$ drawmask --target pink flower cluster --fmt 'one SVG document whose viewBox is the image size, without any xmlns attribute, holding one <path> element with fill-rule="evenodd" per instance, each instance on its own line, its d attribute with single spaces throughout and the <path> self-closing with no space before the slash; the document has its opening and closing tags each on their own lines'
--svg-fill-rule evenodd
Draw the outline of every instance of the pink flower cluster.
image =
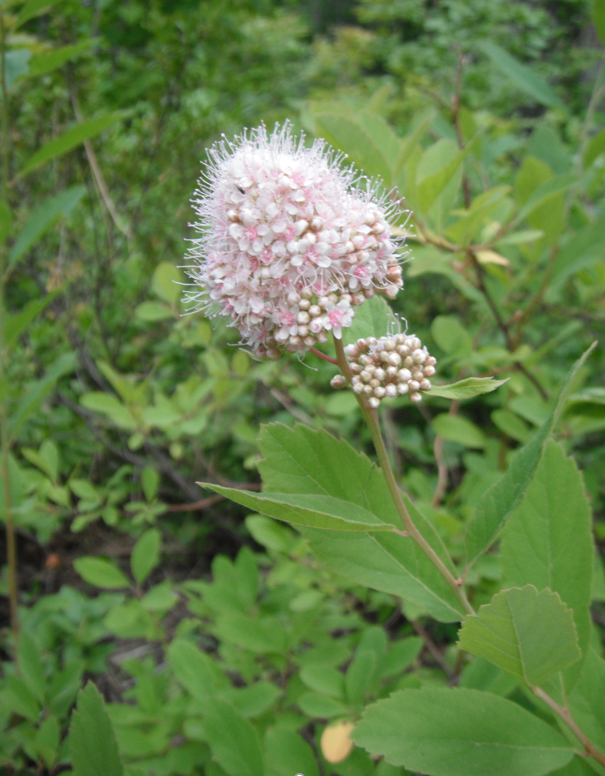
<svg viewBox="0 0 605 776">
<path fill-rule="evenodd" d="M 283 351 L 304 351 L 318 343 L 325 342 L 330 331 L 340 339 L 342 329 L 351 325 L 357 306 L 378 291 L 393 299 L 402 285 L 399 250 L 404 238 L 395 236 L 390 222 L 401 216 L 397 206 L 377 197 L 376 187 L 364 178 L 357 178 L 352 169 L 343 170 L 337 158 L 320 139 L 310 147 L 304 147 L 304 138 L 294 138 L 287 123 L 268 136 L 263 126 L 229 143 L 224 140 L 210 149 L 211 160 L 192 200 L 200 221 L 194 225 L 200 233 L 187 255 L 194 263 L 188 269 L 193 288 L 185 294 L 195 311 L 203 309 L 210 315 L 225 315 L 239 330 L 243 341 L 257 356 L 275 358 Z M 362 189 L 355 185 L 363 181 L 367 185 Z"/>
</svg>

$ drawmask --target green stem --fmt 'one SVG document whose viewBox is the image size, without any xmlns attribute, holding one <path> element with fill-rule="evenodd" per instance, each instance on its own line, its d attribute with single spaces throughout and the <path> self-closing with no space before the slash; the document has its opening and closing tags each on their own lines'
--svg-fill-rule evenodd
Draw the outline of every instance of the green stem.
<svg viewBox="0 0 605 776">
<path fill-rule="evenodd" d="M 413 522 L 403 500 L 395 479 L 381 432 L 377 412 L 368 408 L 360 395 L 354 393 L 370 431 L 379 462 L 384 475 L 389 491 L 399 515 L 405 528 L 405 532 L 397 532 L 410 537 L 435 567 L 447 583 L 464 610 L 468 614 L 476 614 L 460 584 L 454 577 L 433 549 L 424 538 Z M 352 374 L 344 352 L 342 341 L 334 337 L 337 361 L 342 374 L 351 383 Z"/>
<path fill-rule="evenodd" d="M 605 755 L 591 742 L 574 721 L 569 713 L 568 709 L 557 704 L 556 701 L 540 688 L 536 687 L 531 687 L 532 692 L 546 704 L 563 722 L 571 731 L 575 737 L 579 740 L 584 748 L 586 756 L 593 758 L 601 765 L 605 767 Z"/>
<path fill-rule="evenodd" d="M 5 284 L 6 242 L 0 248 L 0 476 L 3 486 L 6 529 L 8 576 L 11 623 L 15 640 L 17 639 L 19 630 L 18 607 L 17 554 L 14 520 L 11 498 L 11 488 L 8 456 L 10 443 L 8 425 L 6 398 L 7 381 L 6 376 L 5 320 L 6 316 L 5 303 Z M 6 84 L 6 33 L 3 14 L 0 10 L 0 84 L 2 95 L 2 113 L 1 120 L 2 142 L 2 164 L 1 201 L 8 207 L 8 163 L 9 133 L 8 110 L 8 92 Z"/>
</svg>

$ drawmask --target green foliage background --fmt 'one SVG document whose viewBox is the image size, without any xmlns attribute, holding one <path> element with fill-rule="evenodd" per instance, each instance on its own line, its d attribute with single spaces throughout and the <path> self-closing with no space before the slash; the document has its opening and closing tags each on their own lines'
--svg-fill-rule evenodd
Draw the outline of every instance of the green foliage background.
<svg viewBox="0 0 605 776">
<path fill-rule="evenodd" d="M 327 139 L 363 171 L 397 188 L 414 214 L 404 290 L 392 306 L 437 358 L 439 383 L 489 375 L 511 379 L 499 390 L 463 403 L 430 397 L 420 410 L 396 399 L 382 414 L 398 479 L 459 563 L 464 562 L 463 532 L 483 494 L 499 478 L 552 411 L 559 383 L 594 339 L 603 340 L 605 316 L 605 122 L 602 1 L 564 0 L 531 3 L 496 0 L 362 0 L 358 3 L 226 0 L 5 2 L 0 4 L 6 31 L 8 213 L 0 212 L 7 265 L 4 399 L 10 435 L 9 470 L 18 541 L 22 630 L 18 651 L 7 628 L 2 641 L 0 762 L 23 773 L 82 775 L 86 720 L 101 720 L 114 774 L 291 776 L 295 773 L 392 776 L 407 772 L 356 749 L 341 765 L 328 765 L 318 743 L 326 720 L 357 717 L 366 703 L 398 689 L 443 688 L 454 678 L 467 689 L 489 689 L 526 707 L 531 702 L 507 674 L 478 659 L 465 664 L 456 648 L 454 626 L 425 620 L 430 608 L 344 580 L 311 555 L 308 542 L 289 529 L 199 489 L 196 480 L 259 489 L 259 431 L 268 422 L 323 428 L 373 450 L 352 395 L 328 388 L 335 368 L 313 359 L 257 363 L 237 348 L 235 331 L 186 312 L 180 302 L 184 250 L 193 217 L 189 202 L 208 147 L 223 134 L 290 119 L 296 130 Z M 582 468 L 598 543 L 605 541 L 605 357 L 599 345 L 574 379 L 556 437 Z M 504 584 L 501 559 L 489 552 L 468 572 L 475 605 L 487 602 Z M 592 575 L 593 648 L 603 655 L 605 580 L 599 555 Z M 70 739 L 65 735 L 82 678 L 93 677 L 108 702 L 107 711 L 90 686 L 81 694 Z M 237 729 L 241 747 L 236 753 L 223 731 Z M 503 538 L 503 557 L 519 551 Z M 0 599 L 5 626 L 9 607 Z"/>
</svg>

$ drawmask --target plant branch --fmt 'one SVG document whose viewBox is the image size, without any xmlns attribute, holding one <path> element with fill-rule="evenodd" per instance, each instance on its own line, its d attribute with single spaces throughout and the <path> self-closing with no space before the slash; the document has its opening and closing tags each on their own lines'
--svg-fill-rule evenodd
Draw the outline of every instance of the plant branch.
<svg viewBox="0 0 605 776">
<path fill-rule="evenodd" d="M 587 737 L 572 718 L 567 708 L 561 706 L 545 692 L 540 687 L 531 687 L 532 692 L 539 698 L 557 715 L 573 734 L 581 743 L 584 748 L 585 755 L 592 758 L 597 761 L 600 765 L 605 767 L 605 756 Z"/>
<path fill-rule="evenodd" d="M 354 393 L 370 431 L 379 462 L 392 498 L 406 531 L 393 530 L 397 534 L 411 538 L 439 572 L 451 589 L 464 611 L 468 614 L 475 614 L 474 610 L 459 582 L 455 579 L 446 566 L 422 535 L 415 525 L 408 512 L 395 479 L 381 432 L 377 413 L 366 406 L 363 398 Z M 334 337 L 337 359 L 342 374 L 350 384 L 352 379 L 352 374 L 345 355 L 342 341 Z"/>
<path fill-rule="evenodd" d="M 507 348 L 512 354 L 515 349 L 513 340 L 508 325 L 502 317 L 494 300 L 485 283 L 483 268 L 472 251 L 468 251 L 468 255 L 475 270 L 476 282 L 477 287 L 484 297 L 490 309 L 498 327 L 504 336 Z M 519 361 L 514 361 L 514 365 L 517 370 L 522 372 L 527 378 L 536 388 L 545 402 L 548 398 L 548 394 L 536 377 Z"/>
</svg>

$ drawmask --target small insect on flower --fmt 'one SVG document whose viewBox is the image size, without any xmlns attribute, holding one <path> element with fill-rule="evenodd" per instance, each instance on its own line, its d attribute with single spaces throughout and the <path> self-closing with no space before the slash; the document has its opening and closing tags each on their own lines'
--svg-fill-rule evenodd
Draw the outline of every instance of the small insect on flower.
<svg viewBox="0 0 605 776">
<path fill-rule="evenodd" d="M 336 155 L 323 140 L 316 140 L 311 147 L 304 147 L 304 136 L 294 137 L 288 122 L 268 135 L 264 125 L 229 142 L 223 139 L 209 150 L 210 160 L 192 201 L 199 220 L 194 226 L 200 234 L 188 252 L 188 274 L 192 281 L 185 297 L 193 312 L 203 310 L 210 316 L 219 315 L 228 318 L 241 334 L 241 342 L 260 357 L 277 358 L 282 351 L 301 352 L 326 341 L 330 331 L 339 339 L 343 328 L 351 326 L 357 306 L 378 291 L 393 299 L 402 285 L 400 262 L 404 238 L 400 227 L 402 215 L 397 203 L 378 193 L 378 186 L 350 168 L 341 168 L 342 156 Z"/>
</svg>

